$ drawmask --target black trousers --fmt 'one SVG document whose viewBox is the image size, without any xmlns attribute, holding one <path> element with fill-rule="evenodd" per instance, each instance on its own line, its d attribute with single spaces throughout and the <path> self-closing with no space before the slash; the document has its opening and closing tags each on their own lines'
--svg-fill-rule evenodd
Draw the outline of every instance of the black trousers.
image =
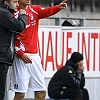
<svg viewBox="0 0 100 100">
<path fill-rule="evenodd" d="M 87 89 L 85 88 L 82 89 L 83 96 L 83 100 L 89 100 L 89 94 Z"/>
<path fill-rule="evenodd" d="M 50 92 L 48 90 L 48 94 L 50 98 L 60 99 L 64 99 L 77 100 L 89 100 L 89 95 L 87 89 L 83 88 L 84 89 L 76 89 L 69 88 L 65 89 L 61 90 L 61 89 Z M 62 91 L 62 95 L 61 93 Z"/>
<path fill-rule="evenodd" d="M 3 100 L 5 95 L 5 87 L 7 74 L 9 66 L 9 65 L 2 63 L 0 63 L 0 100 Z"/>
</svg>

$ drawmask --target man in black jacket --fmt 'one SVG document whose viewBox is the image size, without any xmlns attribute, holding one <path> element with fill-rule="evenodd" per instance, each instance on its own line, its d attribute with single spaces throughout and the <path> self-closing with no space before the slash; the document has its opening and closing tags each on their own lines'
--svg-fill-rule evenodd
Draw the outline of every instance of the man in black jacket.
<svg viewBox="0 0 100 100">
<path fill-rule="evenodd" d="M 18 18 L 14 18 L 14 17 L 13 13 L 17 10 L 18 4 L 18 0 L 1 0 L 0 5 L 0 100 L 3 100 L 4 99 L 5 89 L 6 78 L 9 66 L 11 66 L 12 62 L 12 58 L 11 45 L 11 38 L 15 38 L 11 36 L 13 35 L 11 34 L 18 33 L 19 33 L 23 31 L 26 26 L 27 17 L 26 16 L 26 11 L 21 9 L 19 14 Z"/>
<path fill-rule="evenodd" d="M 51 79 L 48 86 L 48 94 L 50 98 L 63 99 L 78 100 L 89 100 L 89 95 L 87 89 L 83 88 L 85 84 L 85 78 L 83 73 L 84 69 L 83 62 L 83 55 L 78 52 L 73 52 L 69 60 L 66 62 L 65 66 L 64 66 L 57 71 Z"/>
</svg>

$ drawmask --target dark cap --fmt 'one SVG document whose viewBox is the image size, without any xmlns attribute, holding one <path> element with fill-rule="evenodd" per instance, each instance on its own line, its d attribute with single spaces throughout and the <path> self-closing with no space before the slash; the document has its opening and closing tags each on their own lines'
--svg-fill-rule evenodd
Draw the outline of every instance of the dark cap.
<svg viewBox="0 0 100 100">
<path fill-rule="evenodd" d="M 70 59 L 75 63 L 76 63 L 84 59 L 83 55 L 81 53 L 77 52 L 73 52 Z"/>
</svg>

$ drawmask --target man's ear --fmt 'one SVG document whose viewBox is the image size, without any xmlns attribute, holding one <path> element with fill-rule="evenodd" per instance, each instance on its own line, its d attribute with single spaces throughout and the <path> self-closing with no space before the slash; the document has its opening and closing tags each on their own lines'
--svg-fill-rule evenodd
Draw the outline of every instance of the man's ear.
<svg viewBox="0 0 100 100">
<path fill-rule="evenodd" d="M 4 1 L 4 4 L 8 5 L 10 4 L 6 1 Z"/>
</svg>

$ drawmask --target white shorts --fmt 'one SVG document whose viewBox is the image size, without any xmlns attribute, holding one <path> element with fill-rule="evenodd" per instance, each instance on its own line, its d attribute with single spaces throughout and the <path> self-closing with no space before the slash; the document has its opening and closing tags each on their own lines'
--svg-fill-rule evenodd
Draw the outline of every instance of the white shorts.
<svg viewBox="0 0 100 100">
<path fill-rule="evenodd" d="M 38 91 L 42 91 L 46 90 L 45 85 L 44 76 L 44 72 L 41 64 L 41 60 L 38 54 L 28 54 L 32 59 L 32 64 L 26 64 L 19 58 L 15 55 L 13 64 L 12 71 L 10 78 L 10 89 L 11 89 L 15 92 L 27 92 L 27 90 Z"/>
</svg>

